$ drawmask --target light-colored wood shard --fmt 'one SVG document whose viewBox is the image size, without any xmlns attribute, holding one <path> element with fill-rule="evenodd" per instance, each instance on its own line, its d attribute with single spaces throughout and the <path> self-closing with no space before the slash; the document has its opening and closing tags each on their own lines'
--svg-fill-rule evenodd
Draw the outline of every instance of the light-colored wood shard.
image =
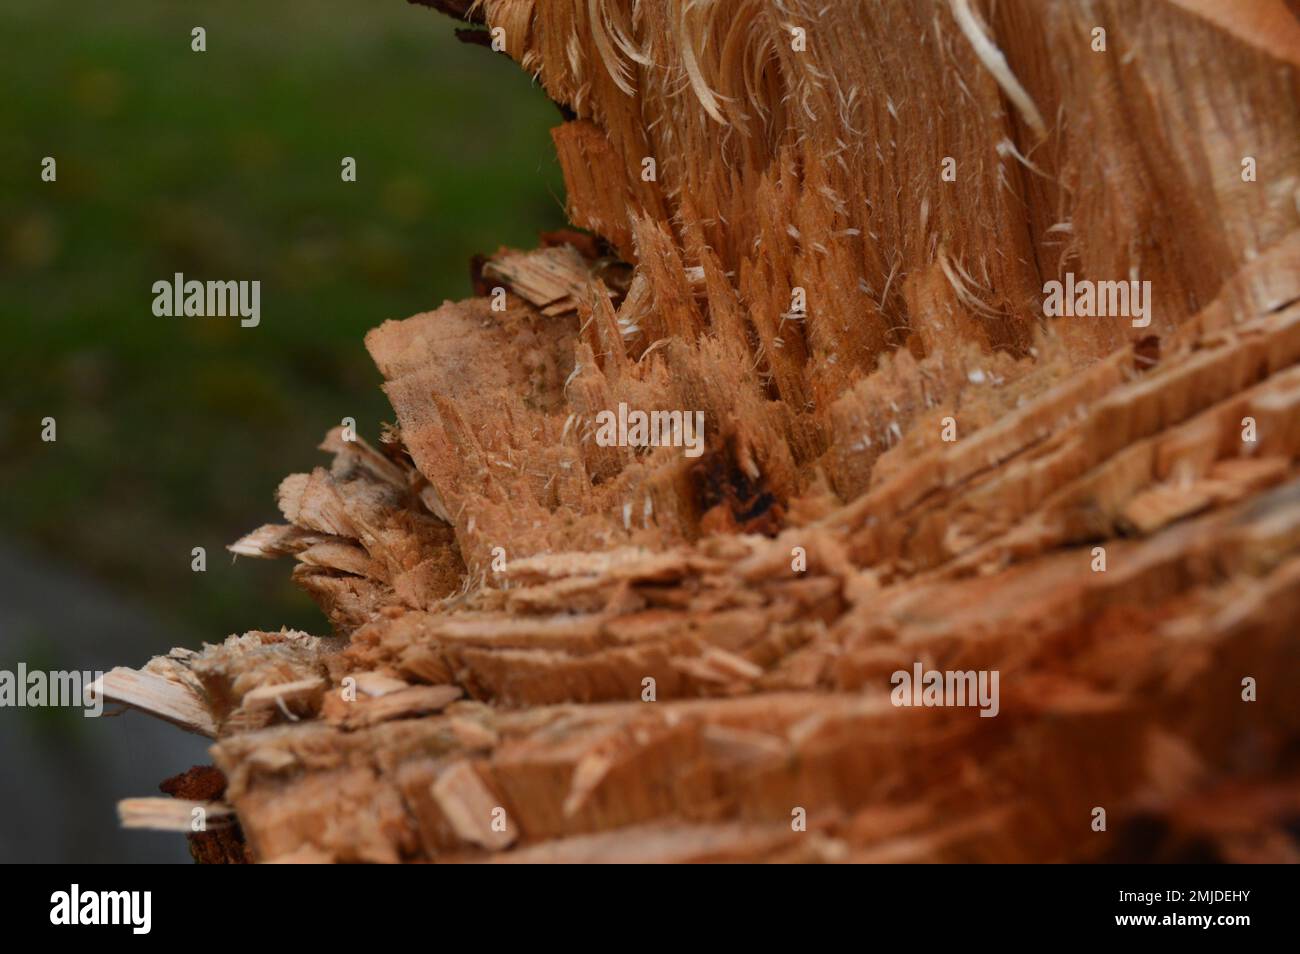
<svg viewBox="0 0 1300 954">
<path fill-rule="evenodd" d="M 576 311 L 578 302 L 587 296 L 595 277 L 589 264 L 576 249 L 567 244 L 533 251 L 506 253 L 493 257 L 484 267 L 484 276 L 500 279 L 510 290 L 538 308 L 543 315 L 552 316 Z M 609 295 L 608 289 L 599 293 Z"/>
<path fill-rule="evenodd" d="M 174 724 L 188 731 L 212 737 L 216 736 L 216 722 L 203 699 L 187 686 L 163 677 L 119 666 L 107 673 L 93 684 L 91 692 L 108 702 L 127 705 Z"/>
<path fill-rule="evenodd" d="M 229 805 L 218 802 L 208 802 L 166 798 L 149 797 L 125 799 L 118 803 L 119 821 L 124 828 L 143 829 L 187 833 L 215 828 L 230 824 L 233 819 L 233 812 Z"/>
<path fill-rule="evenodd" d="M 517 837 L 517 832 L 512 826 L 505 810 L 484 784 L 471 763 L 460 760 L 441 772 L 431 788 L 433 798 L 456 833 L 467 842 L 486 848 L 499 850 L 509 846 Z"/>
</svg>

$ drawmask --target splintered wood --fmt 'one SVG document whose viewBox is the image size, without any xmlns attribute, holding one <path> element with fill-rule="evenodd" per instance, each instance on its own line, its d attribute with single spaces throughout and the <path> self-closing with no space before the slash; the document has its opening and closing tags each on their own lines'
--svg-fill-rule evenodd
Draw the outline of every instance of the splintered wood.
<svg viewBox="0 0 1300 954">
<path fill-rule="evenodd" d="M 468 15 L 502 30 L 507 53 L 573 116 L 553 132 L 575 231 L 532 252 L 503 249 L 477 265 L 478 297 L 376 328 L 365 339 L 397 418 L 374 445 L 335 429 L 322 444 L 333 462 L 280 485 L 282 519 L 233 544 L 235 554 L 296 560 L 294 576 L 329 617 L 331 637 L 256 632 L 105 677 L 104 695 L 206 734 L 249 853 L 257 861 L 1038 861 L 1136 859 L 1300 860 L 1300 651 L 1300 23 L 1281 0 L 1221 7 L 1195 0 L 716 1 L 483 0 Z M 656 423 L 703 413 L 702 454 L 628 426 L 628 408 Z M 191 809 L 126 804 L 128 823 L 177 827 Z"/>
</svg>

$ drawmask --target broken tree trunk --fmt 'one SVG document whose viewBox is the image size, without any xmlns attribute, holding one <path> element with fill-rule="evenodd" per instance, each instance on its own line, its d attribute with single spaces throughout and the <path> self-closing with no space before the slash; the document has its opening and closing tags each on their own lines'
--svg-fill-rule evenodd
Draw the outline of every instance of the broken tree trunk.
<svg viewBox="0 0 1300 954">
<path fill-rule="evenodd" d="M 504 249 L 475 268 L 479 297 L 378 327 L 366 339 L 398 418 L 375 447 L 338 429 L 325 438 L 332 465 L 285 479 L 278 493 L 284 519 L 233 544 L 235 554 L 295 558 L 294 576 L 330 617 L 334 636 L 255 632 L 105 677 L 107 695 L 211 736 L 231 808 L 256 861 L 1084 860 L 1139 857 L 1295 860 L 1300 797 L 1300 472 L 1300 22 L 1281 0 L 1224 6 L 1202 0 L 665 1 L 485 0 L 468 11 L 572 118 L 553 130 L 574 226 L 531 253 Z M 639 412 L 678 414 L 668 430 L 638 431 Z M 174 825 L 176 813 L 145 802 L 128 814 Z"/>
</svg>

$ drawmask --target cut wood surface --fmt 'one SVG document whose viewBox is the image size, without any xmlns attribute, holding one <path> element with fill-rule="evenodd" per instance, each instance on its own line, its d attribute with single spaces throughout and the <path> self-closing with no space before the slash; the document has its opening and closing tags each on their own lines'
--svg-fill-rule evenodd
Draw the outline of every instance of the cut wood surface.
<svg viewBox="0 0 1300 954">
<path fill-rule="evenodd" d="M 396 416 L 373 444 L 336 428 L 322 443 L 330 462 L 280 484 L 281 518 L 231 545 L 236 555 L 293 559 L 293 576 L 329 617 L 331 635 L 254 632 L 105 677 L 105 695 L 207 735 L 251 858 L 260 861 L 877 861 L 1300 860 L 1300 642 L 1300 22 L 1282 0 L 1223 6 L 1191 0 L 670 1 L 486 0 L 454 9 L 503 33 L 505 50 L 572 117 L 553 131 L 575 232 L 552 234 L 537 251 L 502 249 L 476 266 L 477 297 L 376 328 L 365 338 Z M 698 457 L 682 446 L 609 446 L 600 428 L 619 407 L 703 417 Z M 906 705 L 898 673 L 979 674 L 996 694 L 978 704 Z M 1050 282 L 1124 285 L 1123 314 L 1057 314 L 1047 304 Z M 124 817 L 176 823 L 151 803 L 130 803 Z"/>
</svg>

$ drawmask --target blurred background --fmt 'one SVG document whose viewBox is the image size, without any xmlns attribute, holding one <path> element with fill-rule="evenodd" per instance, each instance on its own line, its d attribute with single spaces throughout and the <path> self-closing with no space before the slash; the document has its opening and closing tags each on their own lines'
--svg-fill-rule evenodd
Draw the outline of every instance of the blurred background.
<svg viewBox="0 0 1300 954">
<path fill-rule="evenodd" d="M 0 669 L 105 669 L 250 629 L 290 627 L 326 634 L 325 618 L 289 581 L 291 561 L 232 561 L 224 546 L 277 515 L 273 493 L 282 476 L 327 462 L 314 446 L 347 415 L 371 441 L 392 414 L 361 339 L 368 328 L 470 295 L 468 260 L 501 244 L 532 247 L 539 230 L 563 226 L 562 181 L 547 131 L 561 120 L 555 105 L 506 57 L 454 39 L 455 20 L 399 0 L 230 0 L 209 4 L 115 0 L 110 4 L 7 0 L 0 8 L 0 319 L 5 332 L 0 380 Z M 0 861 L 188 861 L 184 836 L 119 831 L 115 800 L 157 794 L 157 782 L 207 759 L 205 741 L 132 713 L 109 719 L 84 719 L 78 710 L 0 708 Z M 177 272 L 191 280 L 261 280 L 261 325 L 245 329 L 236 318 L 155 318 L 151 285 Z M 57 442 L 41 442 L 41 418 L 57 420 Z M 207 572 L 190 571 L 194 546 L 207 549 Z M 343 183 L 340 162 L 355 156 L 358 181 Z M 191 29 L 205 27 L 207 52 L 191 51 Z M 45 156 L 57 159 L 57 182 L 40 181 Z"/>
</svg>

